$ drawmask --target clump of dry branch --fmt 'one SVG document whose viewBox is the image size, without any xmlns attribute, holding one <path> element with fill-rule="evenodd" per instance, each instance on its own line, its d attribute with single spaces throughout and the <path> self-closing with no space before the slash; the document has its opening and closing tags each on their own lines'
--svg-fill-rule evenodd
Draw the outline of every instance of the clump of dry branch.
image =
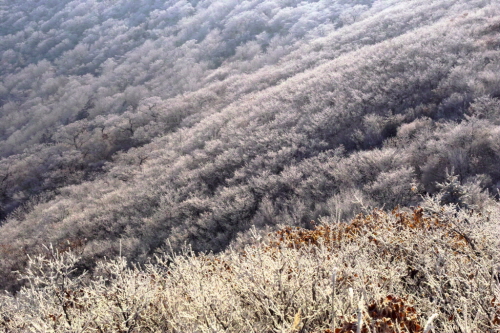
<svg viewBox="0 0 500 333">
<path fill-rule="evenodd" d="M 6 331 L 81 332 L 262 332 L 383 333 L 474 332 L 500 332 L 499 236 L 498 213 L 478 214 L 448 206 L 431 212 L 418 208 L 408 211 L 395 210 L 391 212 L 376 210 L 370 214 L 357 216 L 351 223 L 330 223 L 326 220 L 311 230 L 287 227 L 270 234 L 258 244 L 248 245 L 242 250 L 229 250 L 220 254 L 196 254 L 190 251 L 160 255 L 155 262 L 141 268 L 128 266 L 124 258 L 101 262 L 92 277 L 81 275 L 73 269 L 79 259 L 71 252 L 62 253 L 49 248 L 51 255 L 31 258 L 28 269 L 22 276 L 28 283 L 18 295 L 1 297 L 0 328 Z"/>
</svg>

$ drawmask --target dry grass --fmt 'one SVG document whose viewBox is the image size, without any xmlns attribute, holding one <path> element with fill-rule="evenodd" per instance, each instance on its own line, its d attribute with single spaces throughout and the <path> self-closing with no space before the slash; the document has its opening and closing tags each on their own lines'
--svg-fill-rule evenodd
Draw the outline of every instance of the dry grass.
<svg viewBox="0 0 500 333">
<path fill-rule="evenodd" d="M 358 216 L 349 224 L 323 222 L 312 230 L 287 227 L 258 240 L 257 245 L 248 245 L 242 250 L 229 250 L 218 255 L 193 253 L 187 250 L 180 254 L 161 254 L 154 263 L 140 269 L 127 266 L 124 258 L 100 263 L 92 278 L 73 271 L 78 258 L 72 251 L 61 254 L 52 248 L 48 255 L 32 258 L 23 278 L 29 283 L 16 297 L 4 296 L 1 300 L 0 328 L 7 332 L 316 332 L 328 333 L 367 332 L 500 332 L 499 227 L 500 218 L 495 210 L 487 214 L 458 211 L 453 207 L 434 208 L 432 213 L 419 207 L 410 212 L 395 211 L 391 212 L 375 211 L 365 216 Z"/>
</svg>

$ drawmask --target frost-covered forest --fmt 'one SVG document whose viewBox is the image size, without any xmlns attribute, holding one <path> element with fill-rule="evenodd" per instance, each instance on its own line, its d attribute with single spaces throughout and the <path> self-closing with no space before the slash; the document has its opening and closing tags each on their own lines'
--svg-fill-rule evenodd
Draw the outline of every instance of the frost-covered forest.
<svg viewBox="0 0 500 333">
<path fill-rule="evenodd" d="M 143 264 L 167 244 L 175 252 L 189 244 L 194 251 L 223 251 L 230 246 L 238 248 L 249 242 L 249 230 L 273 230 L 280 225 L 311 228 L 310 220 L 347 222 L 359 213 L 419 206 L 425 199 L 483 214 L 497 205 L 500 177 L 500 3 L 493 0 L 255 0 L 243 1 L 189 0 L 29 0 L 0 2 L 0 289 L 19 290 L 18 271 L 25 269 L 29 257 L 44 251 L 43 245 L 51 244 L 62 252 L 70 248 L 81 252 L 77 270 L 94 271 L 98 259 L 126 256 L 130 263 Z"/>
</svg>

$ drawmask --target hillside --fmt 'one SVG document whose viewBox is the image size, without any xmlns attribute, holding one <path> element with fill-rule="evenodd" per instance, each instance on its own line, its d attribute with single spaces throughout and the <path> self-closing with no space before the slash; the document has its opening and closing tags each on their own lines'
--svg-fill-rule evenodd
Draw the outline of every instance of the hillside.
<svg viewBox="0 0 500 333">
<path fill-rule="evenodd" d="M 32 258 L 23 277 L 29 283 L 16 296 L 0 296 L 0 328 L 8 332 L 94 332 L 282 332 L 349 333 L 358 332 L 409 333 L 446 332 L 500 332 L 500 290 L 498 209 L 489 211 L 488 215 L 459 211 L 453 206 L 440 206 L 436 200 L 427 199 L 424 207 L 408 212 L 395 211 L 388 213 L 378 210 L 364 216 L 360 215 L 349 224 L 326 220 L 311 230 L 288 227 L 265 235 L 253 228 L 247 245 L 239 249 L 229 249 L 217 255 L 209 254 L 196 255 L 187 247 L 180 253 L 159 253 L 144 268 L 128 267 L 124 257 L 99 262 L 92 278 L 75 270 L 81 258 L 78 252 L 60 252 L 48 246 L 41 255 Z"/>
<path fill-rule="evenodd" d="M 483 213 L 495 205 L 500 184 L 500 4 L 489 0 L 383 1 L 177 1 L 122 0 L 112 1 L 47 1 L 0 4 L 0 48 L 2 65 L 0 75 L 0 286 L 13 292 L 21 286 L 14 271 L 25 269 L 29 255 L 43 251 L 43 245 L 52 244 L 61 251 L 71 248 L 83 251 L 78 270 L 93 270 L 98 259 L 125 255 L 131 263 L 143 264 L 167 242 L 176 252 L 189 243 L 194 251 L 221 251 L 244 242 L 252 225 L 261 230 L 281 225 L 310 227 L 310 221 L 326 218 L 347 222 L 358 213 L 420 205 L 425 196 L 437 196 L 442 204 L 455 204 L 459 208 Z"/>
</svg>

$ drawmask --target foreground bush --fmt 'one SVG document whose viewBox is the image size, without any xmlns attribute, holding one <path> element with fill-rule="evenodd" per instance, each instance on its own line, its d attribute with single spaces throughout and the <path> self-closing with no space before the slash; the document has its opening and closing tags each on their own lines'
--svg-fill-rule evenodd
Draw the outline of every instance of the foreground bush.
<svg viewBox="0 0 500 333">
<path fill-rule="evenodd" d="M 100 262 L 92 276 L 77 271 L 78 257 L 74 252 L 61 253 L 51 248 L 43 255 L 31 258 L 28 268 L 22 275 L 27 284 L 15 297 L 6 295 L 1 299 L 0 327 L 7 332 L 33 331 L 38 332 L 320 332 L 324 333 L 367 332 L 500 332 L 499 216 L 497 210 L 482 214 L 435 205 L 410 211 L 376 212 L 358 217 L 348 224 L 325 221 L 311 230 L 287 227 L 265 236 L 254 231 L 251 244 L 219 254 L 196 254 L 188 250 L 180 254 L 160 254 L 155 262 L 141 268 L 128 266 L 124 258 Z"/>
</svg>

